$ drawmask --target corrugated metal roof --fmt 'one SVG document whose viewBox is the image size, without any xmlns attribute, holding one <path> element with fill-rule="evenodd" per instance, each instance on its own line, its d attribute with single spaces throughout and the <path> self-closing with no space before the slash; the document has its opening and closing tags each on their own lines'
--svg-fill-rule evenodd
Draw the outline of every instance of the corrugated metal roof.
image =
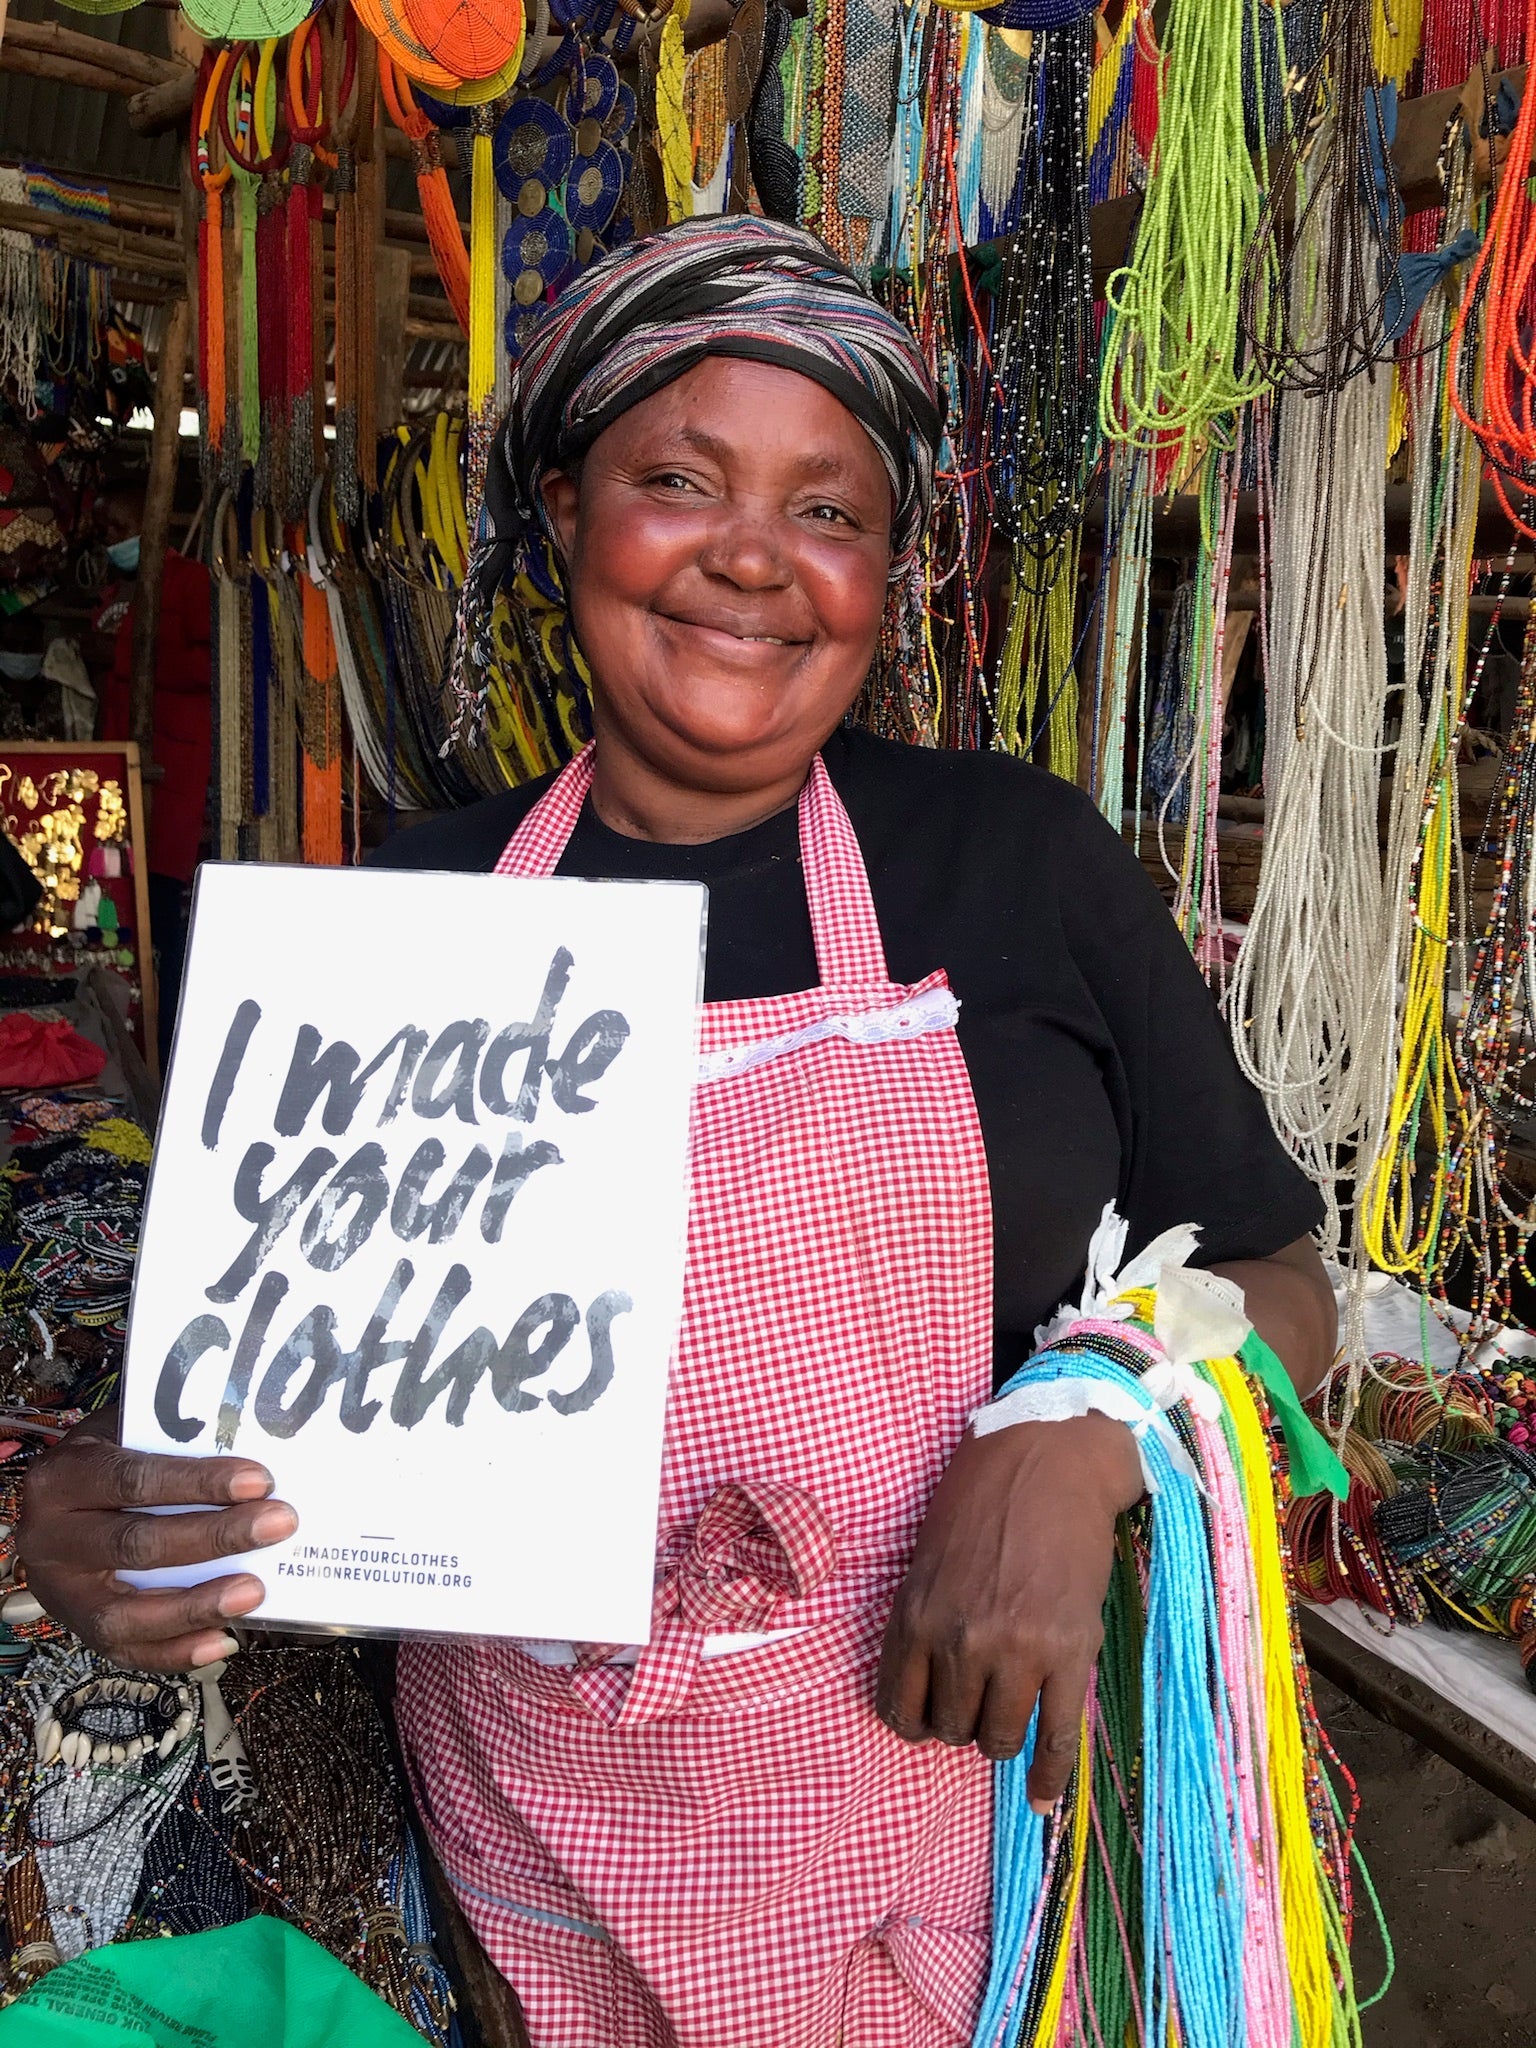
<svg viewBox="0 0 1536 2048">
<path fill-rule="evenodd" d="M 174 133 L 150 140 L 137 135 L 129 125 L 124 97 L 76 86 L 0 72 L 0 149 L 6 156 L 35 160 L 62 171 L 171 186 L 177 182 L 179 142 Z M 47 4 L 47 0 L 11 0 L 10 18 L 34 22 L 57 21 L 71 30 L 162 58 L 168 57 L 167 10 L 155 4 L 137 5 L 122 13 L 98 16 Z"/>
</svg>

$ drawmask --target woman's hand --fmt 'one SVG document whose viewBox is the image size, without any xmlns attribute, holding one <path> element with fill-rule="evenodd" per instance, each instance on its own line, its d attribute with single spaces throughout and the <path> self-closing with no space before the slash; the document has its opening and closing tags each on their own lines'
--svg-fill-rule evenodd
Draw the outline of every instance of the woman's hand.
<svg viewBox="0 0 1536 2048">
<path fill-rule="evenodd" d="M 1102 1641 L 1102 1610 L 1113 1560 L 1115 1518 L 1143 1493 L 1140 1461 L 1130 1429 L 1118 1421 L 1094 1414 L 1068 1421 L 1021 1423 L 978 1439 L 967 1432 L 934 1494 L 886 1632 L 878 1684 L 877 1710 L 894 1732 L 910 1742 L 976 1743 L 994 1761 L 1020 1752 L 1038 1698 L 1041 1718 L 1027 1787 L 1035 1811 L 1047 1812 L 1065 1790 L 1075 1760 L 1089 1679 Z"/>
<path fill-rule="evenodd" d="M 48 1614 L 123 1667 L 173 1673 L 214 1662 L 233 1648 L 224 1624 L 256 1607 L 265 1593 L 261 1581 L 248 1573 L 212 1580 L 193 1588 L 151 1591 L 129 1587 L 116 1572 L 190 1565 L 263 1547 L 292 1535 L 298 1520 L 290 1506 L 269 1499 L 273 1481 L 262 1466 L 246 1458 L 185 1458 L 129 1451 L 116 1444 L 116 1411 L 90 1417 L 29 1468 L 16 1543 L 30 1589 Z M 161 1505 L 207 1510 L 166 1516 L 133 1512 Z"/>
</svg>

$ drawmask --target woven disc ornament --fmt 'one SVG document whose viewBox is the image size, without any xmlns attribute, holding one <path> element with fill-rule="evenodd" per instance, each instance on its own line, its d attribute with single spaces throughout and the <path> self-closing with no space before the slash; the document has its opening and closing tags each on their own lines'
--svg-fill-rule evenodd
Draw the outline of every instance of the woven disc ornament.
<svg viewBox="0 0 1536 2048">
<path fill-rule="evenodd" d="M 106 16 L 123 12 L 138 4 L 140 0 L 62 0 L 72 11 L 91 16 Z"/>
<path fill-rule="evenodd" d="M 506 97 L 518 85 L 524 54 L 524 44 L 520 43 L 514 55 L 502 69 L 483 80 L 465 80 L 455 87 L 441 92 L 438 97 L 442 104 L 463 109 L 472 109 Z"/>
<path fill-rule="evenodd" d="M 506 316 L 504 327 L 504 338 L 508 356 L 514 360 L 520 355 L 544 311 L 544 300 L 526 307 L 519 305 L 514 298 Z"/>
<path fill-rule="evenodd" d="M 591 156 L 578 155 L 573 160 L 566 187 L 566 210 L 572 229 L 588 229 L 594 236 L 600 236 L 614 216 L 625 182 L 624 160 L 612 143 L 600 141 Z"/>
<path fill-rule="evenodd" d="M 390 0 L 352 0 L 354 12 L 396 65 L 415 84 L 421 84 L 445 97 L 450 97 L 461 82 L 460 77 L 435 61 L 410 29 L 401 9 Z"/>
<path fill-rule="evenodd" d="M 439 129 L 461 130 L 471 126 L 475 117 L 470 107 L 441 98 L 419 88 L 412 91 L 418 109 Z"/>
<path fill-rule="evenodd" d="M 595 120 L 600 127 L 606 124 L 618 101 L 620 84 L 617 66 L 605 55 L 597 51 L 586 56 L 579 78 L 573 80 L 565 110 L 573 125 L 583 120 Z"/>
<path fill-rule="evenodd" d="M 522 0 L 399 0 L 399 8 L 419 45 L 435 61 L 463 81 L 483 80 L 502 71 L 520 50 L 524 35 L 524 12 Z"/>
<path fill-rule="evenodd" d="M 613 110 L 605 126 L 605 132 L 611 137 L 627 136 L 634 126 L 638 113 L 638 103 L 634 91 L 626 84 L 621 81 Z"/>
<path fill-rule="evenodd" d="M 520 0 L 509 0 L 509 20 L 518 27 L 518 42 L 504 65 L 487 77 L 470 79 L 454 72 L 436 60 L 415 33 L 399 0 L 353 0 L 354 11 L 396 66 L 415 87 L 425 88 L 440 103 L 467 106 L 482 105 L 513 90 L 522 64 L 524 16 Z"/>
<path fill-rule="evenodd" d="M 545 101 L 529 98 L 514 102 L 498 124 L 493 140 L 493 163 L 499 190 L 528 218 L 547 206 L 550 194 L 559 189 L 571 166 L 574 150 L 572 133 L 562 114 Z"/>
<path fill-rule="evenodd" d="M 263 41 L 289 35 L 307 19 L 311 11 L 310 0 L 186 0 L 182 10 L 199 33 L 212 41 Z M 90 12 L 108 11 L 93 5 Z"/>
<path fill-rule="evenodd" d="M 504 272 L 512 285 L 514 305 L 523 308 L 540 306 L 547 292 L 558 285 L 569 266 L 572 252 L 571 229 L 566 220 L 550 206 L 532 216 L 514 221 L 503 242 L 502 261 Z"/>
</svg>

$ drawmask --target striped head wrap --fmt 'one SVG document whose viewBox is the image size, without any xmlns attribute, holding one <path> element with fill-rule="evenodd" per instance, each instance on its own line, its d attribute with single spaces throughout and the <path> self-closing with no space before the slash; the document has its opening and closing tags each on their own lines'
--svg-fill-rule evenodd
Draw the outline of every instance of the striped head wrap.
<svg viewBox="0 0 1536 2048">
<path fill-rule="evenodd" d="M 916 559 L 930 506 L 942 417 L 926 367 L 910 334 L 814 236 L 796 227 L 745 215 L 695 217 L 614 250 L 581 274 L 539 320 L 514 367 L 511 407 L 490 454 L 478 531 L 461 596 L 456 731 L 473 720 L 477 695 L 467 669 L 490 666 L 490 617 L 498 589 L 519 569 L 546 583 L 550 556 L 540 484 L 545 473 L 582 454 L 617 418 L 710 356 L 743 358 L 790 369 L 821 384 L 855 416 L 871 437 L 889 475 L 894 499 L 891 581 L 904 580 Z"/>
</svg>

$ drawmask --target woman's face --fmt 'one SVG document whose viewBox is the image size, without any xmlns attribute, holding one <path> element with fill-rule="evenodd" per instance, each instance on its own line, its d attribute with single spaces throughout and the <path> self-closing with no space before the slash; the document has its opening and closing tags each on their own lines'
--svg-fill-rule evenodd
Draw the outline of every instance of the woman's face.
<svg viewBox="0 0 1536 2048">
<path fill-rule="evenodd" d="M 875 654 L 887 592 L 893 495 L 886 470 L 865 429 L 824 387 L 792 371 L 742 360 L 710 358 L 614 422 L 595 442 L 573 477 L 557 473 L 545 479 L 546 502 L 566 561 L 572 619 L 593 675 L 598 726 L 668 780 L 691 789 L 743 793 L 801 771 L 856 698 Z"/>
</svg>

